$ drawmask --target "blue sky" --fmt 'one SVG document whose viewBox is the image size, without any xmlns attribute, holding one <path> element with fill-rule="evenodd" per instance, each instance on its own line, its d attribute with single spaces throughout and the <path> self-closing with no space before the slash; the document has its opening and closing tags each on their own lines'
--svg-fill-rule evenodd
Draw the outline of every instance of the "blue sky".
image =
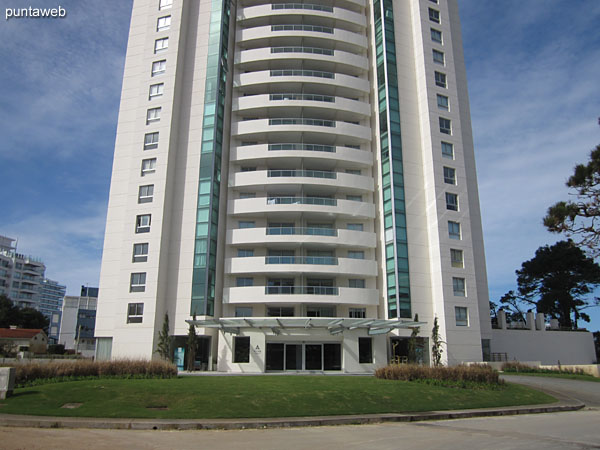
<svg viewBox="0 0 600 450">
<path fill-rule="evenodd" d="M 132 0 L 64 0 L 60 3 L 69 13 L 65 19 L 4 19 L 4 7 L 23 7 L 22 0 L 1 0 L 0 49 L 4 63 L 0 66 L 0 190 L 1 194 L 0 234 L 19 238 L 18 251 L 42 257 L 47 266 L 47 276 L 67 284 L 69 294 L 77 294 L 81 284 L 97 285 L 98 281 L 120 91 Z M 496 300 L 515 285 L 515 271 L 538 247 L 561 239 L 545 231 L 541 220 L 549 205 L 568 196 L 564 184 L 576 163 L 585 161 L 591 149 L 600 143 L 600 127 L 596 124 L 600 113 L 600 1 L 582 0 L 575 3 L 557 0 L 505 0 L 501 2 L 458 0 L 461 15 L 486 251 L 490 298 Z M 58 5 L 48 0 L 30 0 L 26 6 L 49 7 Z M 595 309 L 590 330 L 600 330 L 600 308 Z"/>
</svg>

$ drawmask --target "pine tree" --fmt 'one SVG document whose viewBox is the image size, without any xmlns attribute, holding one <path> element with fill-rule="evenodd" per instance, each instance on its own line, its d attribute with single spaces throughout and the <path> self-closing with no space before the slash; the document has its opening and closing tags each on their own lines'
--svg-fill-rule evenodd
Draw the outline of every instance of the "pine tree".
<svg viewBox="0 0 600 450">
<path fill-rule="evenodd" d="M 195 362 L 195 358 L 197 343 L 197 337 L 195 331 L 195 324 L 190 324 L 189 328 L 187 344 L 187 371 L 194 371 Z M 194 313 L 193 319 L 194 323 L 196 320 L 196 316 Z"/>
<path fill-rule="evenodd" d="M 442 366 L 441 359 L 443 351 L 442 346 L 443 341 L 441 339 L 439 333 L 439 328 L 437 316 L 434 319 L 434 323 L 432 331 L 432 345 L 431 349 L 432 353 L 432 359 L 434 367 Z"/>
<path fill-rule="evenodd" d="M 171 360 L 171 340 L 169 334 L 169 320 L 168 313 L 165 313 L 162 329 L 159 333 L 158 339 L 158 343 L 156 352 L 165 360 Z"/>
</svg>

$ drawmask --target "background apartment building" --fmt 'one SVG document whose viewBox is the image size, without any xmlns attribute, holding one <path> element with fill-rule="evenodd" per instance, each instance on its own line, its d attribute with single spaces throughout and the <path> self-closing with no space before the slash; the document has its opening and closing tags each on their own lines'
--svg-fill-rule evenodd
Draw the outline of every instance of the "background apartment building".
<svg viewBox="0 0 600 450">
<path fill-rule="evenodd" d="M 184 353 L 188 323 L 195 315 L 200 344 L 197 353 L 198 367 L 225 371 L 310 370 L 371 371 L 392 357 L 405 355 L 412 326 L 421 325 L 419 358 L 428 362 L 428 335 L 437 316 L 448 362 L 480 361 L 491 337 L 485 263 L 464 61 L 456 0 L 409 0 L 405 1 L 329 0 L 316 3 L 280 3 L 258 0 L 221 1 L 135 0 L 125 67 L 105 239 L 96 327 L 97 357 L 152 357 L 166 312 L 169 316 L 176 356 Z"/>
</svg>

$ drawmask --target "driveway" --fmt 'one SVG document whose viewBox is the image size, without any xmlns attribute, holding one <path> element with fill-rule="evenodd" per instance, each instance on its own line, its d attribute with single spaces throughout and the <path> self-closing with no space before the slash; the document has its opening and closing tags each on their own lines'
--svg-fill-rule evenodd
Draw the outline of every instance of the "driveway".
<svg viewBox="0 0 600 450">
<path fill-rule="evenodd" d="M 523 384 L 541 390 L 546 391 L 552 395 L 552 393 L 557 393 L 585 403 L 586 407 L 596 408 L 600 406 L 600 382 L 594 382 L 535 376 L 509 375 L 500 376 L 508 382 Z"/>
</svg>

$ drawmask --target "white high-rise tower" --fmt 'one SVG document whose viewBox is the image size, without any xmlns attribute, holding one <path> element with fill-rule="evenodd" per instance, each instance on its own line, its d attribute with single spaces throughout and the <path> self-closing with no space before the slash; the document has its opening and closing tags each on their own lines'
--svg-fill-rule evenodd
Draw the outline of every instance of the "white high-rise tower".
<svg viewBox="0 0 600 450">
<path fill-rule="evenodd" d="M 393 358 L 427 360 L 433 318 L 437 316 L 448 362 L 480 361 L 489 344 L 488 294 L 466 78 L 456 0 L 332 0 L 279 3 L 262 0 L 134 0 L 122 93 L 104 247 L 96 327 L 97 358 L 154 357 L 161 327 L 168 312 L 175 356 L 181 363 L 190 321 L 195 317 L 199 341 L 195 362 L 200 369 L 245 372 L 288 370 L 336 370 L 365 373 Z M 408 354 L 408 338 L 417 324 L 420 330 L 416 354 Z"/>
</svg>

